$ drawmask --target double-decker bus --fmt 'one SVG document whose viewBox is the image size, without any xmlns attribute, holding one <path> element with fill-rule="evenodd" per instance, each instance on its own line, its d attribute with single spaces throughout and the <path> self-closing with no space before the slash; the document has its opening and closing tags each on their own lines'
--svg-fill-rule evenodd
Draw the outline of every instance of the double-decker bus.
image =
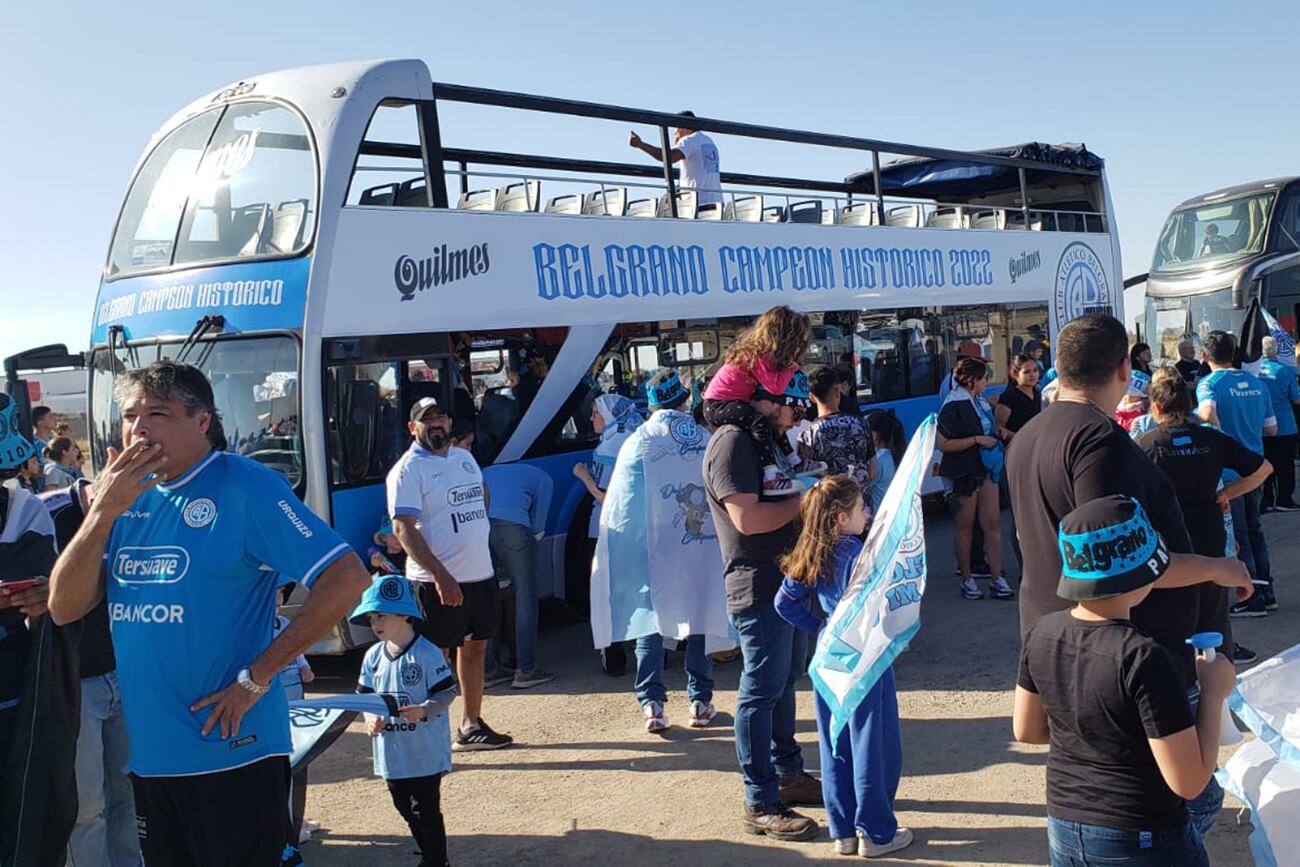
<svg viewBox="0 0 1300 867">
<path fill-rule="evenodd" d="M 1248 183 L 1194 197 L 1176 206 L 1161 229 L 1149 273 L 1134 280 L 1145 279 L 1145 332 L 1155 356 L 1178 359 L 1177 344 L 1186 335 L 1202 339 L 1210 330 L 1240 331 L 1246 310 L 1255 298 L 1293 335 L 1297 332 L 1297 314 L 1300 309 L 1300 177 L 1286 177 Z"/>
<path fill-rule="evenodd" d="M 782 143 L 790 153 L 779 174 L 722 171 L 718 191 L 680 189 L 674 166 L 453 146 L 496 129 L 493 117 L 566 119 L 582 130 L 601 123 L 615 141 L 637 126 L 671 151 L 669 130 L 685 122 L 679 115 L 433 82 L 423 61 L 403 60 L 310 67 L 253 77 L 204 96 L 175 115 L 156 132 L 134 172 L 111 241 L 92 324 L 89 397 L 94 459 L 100 464 L 119 427 L 110 385 L 121 369 L 172 356 L 201 366 L 211 379 L 232 449 L 281 471 L 308 505 L 363 550 L 385 511 L 384 475 L 409 441 L 405 420 L 413 402 L 431 394 L 474 425 L 479 462 L 529 461 L 554 477 L 556 490 L 539 556 L 541 592 L 582 605 L 588 582 L 585 536 L 591 501 L 571 472 L 595 444 L 590 405 L 600 391 L 618 388 L 635 397 L 656 370 L 672 366 L 696 384 L 714 368 L 735 334 L 773 304 L 787 304 L 811 316 L 814 336 L 805 363 L 850 366 L 863 407 L 893 409 L 908 428 L 937 406 L 940 383 L 959 351 L 992 358 L 995 380 L 1004 380 L 1010 355 L 1048 342 L 1064 321 L 1090 310 L 1120 311 L 1120 261 L 1102 161 L 1081 146 L 1032 144 L 988 152 L 965 152 L 699 117 L 688 124 L 716 138 L 728 169 L 728 148 L 749 141 Z M 342 649 L 358 638 L 343 627 L 317 650 Z M 822 180 L 829 153 L 844 165 L 836 177 Z"/>
</svg>

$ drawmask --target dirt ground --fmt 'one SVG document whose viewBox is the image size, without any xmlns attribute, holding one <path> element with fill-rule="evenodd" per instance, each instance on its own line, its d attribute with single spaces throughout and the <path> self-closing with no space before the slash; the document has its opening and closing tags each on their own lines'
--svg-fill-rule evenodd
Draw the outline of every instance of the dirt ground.
<svg viewBox="0 0 1300 867">
<path fill-rule="evenodd" d="M 600 672 L 585 624 L 544 626 L 539 662 L 561 675 L 554 683 L 523 692 L 500 686 L 488 691 L 483 714 L 497 730 L 514 735 L 516 747 L 491 753 L 454 754 L 454 769 L 443 785 L 443 807 L 453 865 L 611 864 L 631 865 L 789 865 L 836 859 L 826 832 L 810 843 L 778 843 L 745 834 L 737 818 L 742 796 L 731 727 L 739 665 L 736 661 L 716 667 L 718 719 L 710 729 L 685 728 L 684 674 L 678 657 L 667 675 L 671 729 L 664 737 L 644 734 L 629 675 L 616 679 Z M 900 865 L 1026 865 L 1046 863 L 1044 775 L 1046 749 L 1013 743 L 1009 718 L 1017 652 L 1017 608 L 1014 602 L 962 600 L 952 579 L 950 525 L 944 516 L 926 517 L 931 569 L 919 637 L 896 664 L 905 758 L 897 806 L 900 823 L 915 830 L 916 844 L 877 863 Z M 372 775 L 369 740 L 356 723 L 311 769 L 307 816 L 323 826 L 302 852 L 310 867 L 363 867 L 417 863 L 410 834 L 391 805 L 383 782 Z M 1236 621 L 1238 639 L 1267 658 L 1300 640 L 1291 607 L 1300 603 L 1294 583 L 1300 514 L 1265 515 L 1282 612 L 1263 620 Z M 1250 866 L 1249 824 L 1230 797 L 1207 844 L 1215 867 Z M 799 687 L 798 731 L 808 769 L 816 774 L 819 754 L 808 678 Z M 314 660 L 320 675 L 316 690 L 351 690 L 360 656 Z M 807 811 L 825 825 L 824 810 Z"/>
</svg>

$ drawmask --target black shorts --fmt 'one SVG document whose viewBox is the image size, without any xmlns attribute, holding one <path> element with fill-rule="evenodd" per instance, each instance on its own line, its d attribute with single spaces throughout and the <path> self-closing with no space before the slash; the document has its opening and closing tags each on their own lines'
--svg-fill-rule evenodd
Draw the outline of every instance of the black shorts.
<svg viewBox="0 0 1300 867">
<path fill-rule="evenodd" d="M 460 585 L 463 598 L 461 606 L 448 607 L 442 605 L 435 586 L 432 582 L 416 582 L 419 602 L 426 615 L 425 620 L 416 626 L 416 631 L 439 648 L 459 647 L 465 638 L 488 640 L 495 638 L 501 615 L 497 582 L 494 577 L 485 580 Z"/>
<path fill-rule="evenodd" d="M 141 852 L 148 865 L 192 865 L 196 867 L 228 867 L 235 864 L 251 867 L 278 867 L 291 831 L 288 803 L 290 772 L 288 758 L 276 755 L 236 769 L 214 773 L 173 777 L 141 777 L 131 774 Z"/>
</svg>

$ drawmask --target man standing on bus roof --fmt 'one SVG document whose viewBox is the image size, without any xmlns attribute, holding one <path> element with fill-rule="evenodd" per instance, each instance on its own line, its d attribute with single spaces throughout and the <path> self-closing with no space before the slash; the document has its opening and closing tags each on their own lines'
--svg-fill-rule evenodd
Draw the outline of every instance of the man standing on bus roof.
<svg viewBox="0 0 1300 867">
<path fill-rule="evenodd" d="M 387 503 L 397 538 L 408 555 L 407 577 L 416 582 L 417 596 L 426 616 L 417 629 L 450 659 L 449 648 L 458 648 L 456 667 L 462 698 L 462 719 L 452 743 L 453 750 L 494 750 L 512 745 L 512 737 L 497 733 L 481 718 L 487 645 L 496 635 L 499 619 L 499 591 L 491 558 L 487 492 L 479 466 L 471 454 L 450 444 L 453 419 L 435 398 L 425 396 L 411 407 L 408 429 L 414 441 L 387 475 Z"/>
<path fill-rule="evenodd" d="M 712 139 L 704 133 L 685 126 L 678 126 L 674 132 L 674 145 L 670 153 L 671 163 L 682 163 L 677 190 L 697 190 L 697 205 L 722 204 L 722 199 L 718 150 Z M 663 161 L 663 155 L 660 147 L 643 142 L 634 130 L 629 137 L 629 145 L 645 153 L 656 160 Z M 694 118 L 695 114 L 689 110 L 678 113 L 685 118 Z"/>
<path fill-rule="evenodd" d="M 113 392 L 121 408 L 123 452 L 111 449 L 83 522 L 51 574 L 49 610 L 56 623 L 68 623 L 86 616 L 106 594 L 127 730 L 140 845 L 147 864 L 278 866 L 289 834 L 289 756 L 291 745 L 287 699 L 276 675 L 347 613 L 371 581 L 352 548 L 296 498 L 281 475 L 252 460 L 228 452 L 209 381 L 197 368 L 167 360 L 119 375 Z M 292 576 L 312 590 L 293 623 L 273 640 L 273 616 L 278 575 Z"/>
</svg>

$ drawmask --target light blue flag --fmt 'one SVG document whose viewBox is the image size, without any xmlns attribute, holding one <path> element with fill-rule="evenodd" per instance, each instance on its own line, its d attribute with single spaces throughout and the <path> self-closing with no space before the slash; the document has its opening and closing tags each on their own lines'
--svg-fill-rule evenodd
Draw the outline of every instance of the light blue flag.
<svg viewBox="0 0 1300 867">
<path fill-rule="evenodd" d="M 309 699 L 294 700 L 289 703 L 290 724 L 293 748 L 290 760 L 292 769 L 304 768 L 327 749 L 341 735 L 358 713 L 366 712 L 385 717 L 398 717 L 397 708 L 394 699 L 376 693 L 332 695 Z"/>
<path fill-rule="evenodd" d="M 1239 676 L 1237 688 L 1229 700 L 1229 707 L 1257 737 L 1236 751 L 1216 775 L 1220 783 L 1251 810 L 1254 829 L 1249 839 L 1256 867 L 1300 867 L 1300 644 L 1281 653 Z"/>
<path fill-rule="evenodd" d="M 920 602 L 926 586 L 926 551 L 920 491 L 933 456 L 937 423 L 933 413 L 918 427 L 875 516 L 865 545 L 859 556 L 844 595 L 821 632 L 809 673 L 817 690 L 832 711 L 831 734 L 835 741 L 858 705 L 920 628 Z"/>
</svg>

